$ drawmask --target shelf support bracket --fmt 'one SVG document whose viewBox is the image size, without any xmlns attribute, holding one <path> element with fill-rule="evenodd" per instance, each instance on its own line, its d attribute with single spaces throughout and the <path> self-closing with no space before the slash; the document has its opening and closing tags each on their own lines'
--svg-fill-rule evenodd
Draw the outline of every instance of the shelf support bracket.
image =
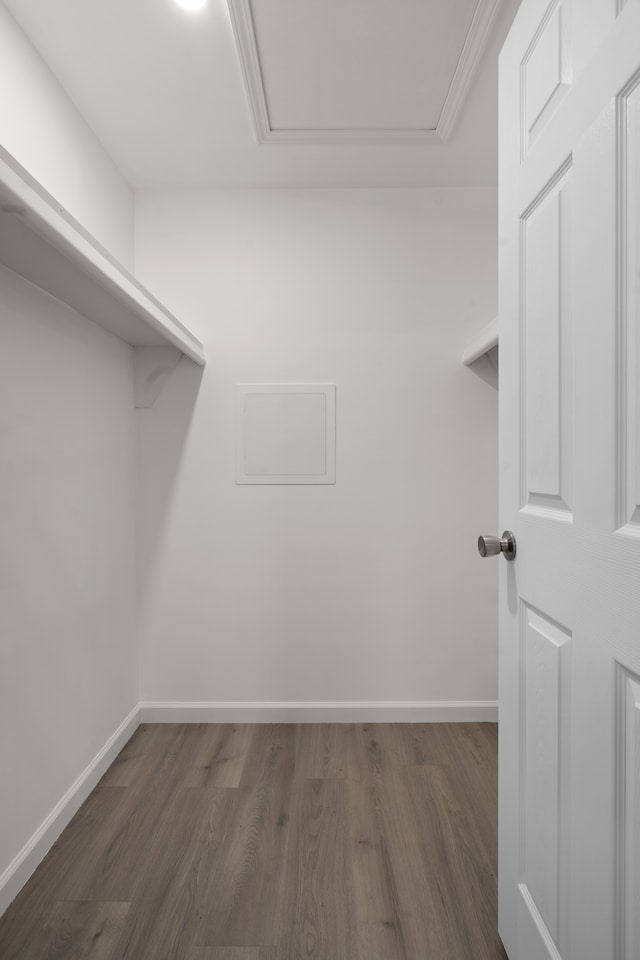
<svg viewBox="0 0 640 960">
<path fill-rule="evenodd" d="M 136 408 L 148 408 L 152 407 L 182 356 L 182 352 L 178 348 L 171 346 L 137 346 L 133 348 L 134 368 L 134 395 Z"/>
</svg>

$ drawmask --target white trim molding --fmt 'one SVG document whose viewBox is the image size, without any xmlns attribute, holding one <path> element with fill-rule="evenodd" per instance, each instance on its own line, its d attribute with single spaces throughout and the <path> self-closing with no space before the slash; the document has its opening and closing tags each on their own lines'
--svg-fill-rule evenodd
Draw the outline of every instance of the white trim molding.
<svg viewBox="0 0 640 960">
<path fill-rule="evenodd" d="M 56 805 L 50 813 L 0 876 L 0 916 L 3 914 L 49 851 L 59 836 L 136 730 L 139 725 L 139 706 L 137 704 Z"/>
<path fill-rule="evenodd" d="M 404 143 L 443 144 L 449 140 L 490 34 L 502 0 L 478 0 L 472 21 L 437 124 L 435 128 L 361 129 L 324 129 L 304 128 L 274 129 L 271 124 L 252 12 L 252 0 L 229 0 L 229 9 L 252 119 L 257 140 L 261 144 L 306 143 L 353 143 L 357 144 L 386 143 Z"/>
<path fill-rule="evenodd" d="M 498 701 L 393 701 L 287 702 L 163 702 L 149 701 L 140 703 L 140 721 L 150 723 L 278 723 L 413 722 L 498 722 Z"/>
</svg>

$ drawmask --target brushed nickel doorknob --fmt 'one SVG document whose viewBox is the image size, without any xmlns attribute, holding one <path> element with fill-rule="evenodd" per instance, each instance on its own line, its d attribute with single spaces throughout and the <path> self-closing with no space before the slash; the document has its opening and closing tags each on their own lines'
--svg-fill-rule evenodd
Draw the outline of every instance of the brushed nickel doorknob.
<svg viewBox="0 0 640 960">
<path fill-rule="evenodd" d="M 501 538 L 490 536 L 479 536 L 478 541 L 478 551 L 482 557 L 494 556 L 503 553 L 506 560 L 512 561 L 516 555 L 516 540 L 514 534 L 506 529 L 503 533 Z"/>
</svg>

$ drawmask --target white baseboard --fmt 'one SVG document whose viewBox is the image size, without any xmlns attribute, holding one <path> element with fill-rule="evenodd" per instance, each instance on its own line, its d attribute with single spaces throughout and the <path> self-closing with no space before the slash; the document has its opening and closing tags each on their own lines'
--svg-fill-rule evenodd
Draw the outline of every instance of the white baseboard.
<svg viewBox="0 0 640 960">
<path fill-rule="evenodd" d="M 496 701 L 390 701 L 374 702 L 356 701 L 352 702 L 140 702 L 140 722 L 160 723 L 255 723 L 294 722 L 298 723 L 347 722 L 498 722 L 498 705 Z"/>
<path fill-rule="evenodd" d="M 99 781 L 139 725 L 139 704 L 130 713 L 64 795 L 51 812 L 0 876 L 0 916 L 1 916 L 48 852 L 63 830 Z"/>
</svg>

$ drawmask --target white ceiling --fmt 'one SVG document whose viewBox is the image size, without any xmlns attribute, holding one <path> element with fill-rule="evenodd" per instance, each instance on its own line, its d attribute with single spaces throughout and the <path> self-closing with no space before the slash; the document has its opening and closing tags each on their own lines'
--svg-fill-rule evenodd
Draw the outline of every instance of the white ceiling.
<svg viewBox="0 0 640 960">
<path fill-rule="evenodd" d="M 183 12 L 172 0 L 4 0 L 8 7 L 130 183 L 137 188 L 216 186 L 434 186 L 494 184 L 497 179 L 497 54 L 520 0 L 228 0 L 212 0 L 200 14 Z"/>
</svg>

